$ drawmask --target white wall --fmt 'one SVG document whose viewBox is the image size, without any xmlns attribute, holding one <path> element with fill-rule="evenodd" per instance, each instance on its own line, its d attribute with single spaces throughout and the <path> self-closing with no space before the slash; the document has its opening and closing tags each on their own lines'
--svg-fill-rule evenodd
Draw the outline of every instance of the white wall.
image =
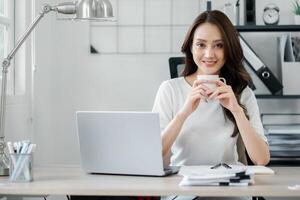
<svg viewBox="0 0 300 200">
<path fill-rule="evenodd" d="M 75 125 L 75 111 L 80 110 L 151 110 L 157 88 L 162 81 L 169 78 L 168 59 L 173 54 L 132 54 L 90 55 L 89 50 L 90 35 L 88 23 L 57 20 L 54 13 L 50 13 L 43 18 L 36 29 L 34 42 L 35 54 L 35 65 L 37 69 L 33 76 L 32 104 L 33 108 L 33 140 L 38 145 L 35 157 L 36 165 L 79 165 L 79 150 Z M 276 64 L 276 46 L 271 48 L 267 45 L 257 45 L 263 42 L 274 46 L 277 34 L 247 33 L 245 36 L 250 44 L 254 45 L 263 58 L 272 69 Z M 31 117 L 30 106 L 25 103 L 21 110 L 19 105 L 13 105 L 8 111 L 8 129 L 20 138 L 23 133 L 22 130 L 30 130 L 29 122 Z M 262 112 L 300 112 L 300 100 L 258 100 Z M 44 2 L 54 4 L 60 1 L 33 0 L 35 4 L 35 16 Z M 278 4 L 283 4 L 284 0 L 276 0 Z M 214 7 L 221 8 L 222 6 L 214 3 Z M 289 17 L 282 22 L 291 22 Z M 257 23 L 262 19 L 257 15 Z M 259 1 L 261 5 L 268 0 Z M 19 123 L 15 127 L 15 121 Z M 30 93 L 27 98 L 30 100 Z"/>
<path fill-rule="evenodd" d="M 34 140 L 38 146 L 36 154 L 36 164 L 79 164 L 79 154 L 75 124 L 75 110 L 150 110 L 153 102 L 156 91 L 161 81 L 169 78 L 168 63 L 168 58 L 171 56 L 166 54 L 160 55 L 92 55 L 89 52 L 89 24 L 64 21 L 57 21 L 52 13 L 48 15 L 39 25 L 36 32 L 36 64 L 37 70 L 34 76 L 34 115 Z M 38 9 L 43 2 L 37 1 L 36 0 Z"/>
<path fill-rule="evenodd" d="M 31 63 L 30 37 L 21 47 L 16 54 L 15 59 L 11 67 L 15 68 L 14 78 L 14 83 L 15 87 L 12 95 L 7 96 L 6 118 L 5 131 L 5 141 L 14 141 L 28 139 L 32 137 L 31 125 L 30 121 L 31 117 L 30 87 L 30 81 L 31 77 L 30 70 L 25 71 L 25 65 L 30 69 Z M 30 18 L 31 14 L 30 12 L 31 4 L 29 0 L 28 2 L 22 1 L 16 1 L 15 6 L 15 19 L 17 23 L 15 26 L 15 38 L 18 39 L 23 34 L 25 30 L 27 25 L 31 22 Z"/>
</svg>

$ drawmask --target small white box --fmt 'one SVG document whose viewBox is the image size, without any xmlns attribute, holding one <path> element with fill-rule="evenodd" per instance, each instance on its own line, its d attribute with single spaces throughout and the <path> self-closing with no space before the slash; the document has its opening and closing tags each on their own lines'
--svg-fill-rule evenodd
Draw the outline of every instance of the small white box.
<svg viewBox="0 0 300 200">
<path fill-rule="evenodd" d="M 286 34 L 281 36 L 280 41 L 280 52 L 279 50 L 280 55 L 280 59 L 282 75 L 283 95 L 300 95 L 300 80 L 299 76 L 300 72 L 300 62 L 295 62 L 295 58 L 293 54 L 293 49 L 291 41 L 291 34 Z"/>
<path fill-rule="evenodd" d="M 300 76 L 299 78 L 300 70 L 300 62 L 282 62 L 282 79 L 283 91 L 283 95 L 299 95 L 300 93 Z"/>
</svg>

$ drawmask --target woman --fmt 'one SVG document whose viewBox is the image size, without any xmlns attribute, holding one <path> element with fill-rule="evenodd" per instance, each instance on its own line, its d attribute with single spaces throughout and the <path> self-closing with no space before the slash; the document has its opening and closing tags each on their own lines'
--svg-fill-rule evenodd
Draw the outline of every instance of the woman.
<svg viewBox="0 0 300 200">
<path fill-rule="evenodd" d="M 160 117 L 162 132 L 163 156 L 166 157 L 171 151 L 171 165 L 179 166 L 184 165 L 214 165 L 219 163 L 238 164 L 238 156 L 236 148 L 237 136 L 240 134 L 249 156 L 253 163 L 257 165 L 266 165 L 270 160 L 269 150 L 266 137 L 264 135 L 258 107 L 255 96 L 252 91 L 248 86 L 250 78 L 242 64 L 243 58 L 243 53 L 239 41 L 238 34 L 231 22 L 221 11 L 207 11 L 198 16 L 191 26 L 186 36 L 182 47 L 182 51 L 185 55 L 186 64 L 181 77 L 163 82 L 158 91 L 152 111 L 160 113 Z M 218 75 L 226 79 L 226 84 L 219 80 L 213 80 L 209 81 L 197 80 L 197 75 Z M 207 82 L 216 84 L 218 86 L 213 90 L 206 86 Z"/>
</svg>

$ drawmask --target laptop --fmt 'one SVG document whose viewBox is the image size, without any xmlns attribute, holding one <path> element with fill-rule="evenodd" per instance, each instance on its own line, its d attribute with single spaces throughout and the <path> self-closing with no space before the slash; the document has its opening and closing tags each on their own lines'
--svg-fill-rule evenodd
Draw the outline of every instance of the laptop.
<svg viewBox="0 0 300 200">
<path fill-rule="evenodd" d="M 83 170 L 89 173 L 114 174 L 127 175 L 161 176 L 165 176 L 179 172 L 178 171 L 179 167 L 169 167 L 165 170 L 163 166 L 162 147 L 160 133 L 159 114 L 151 112 L 121 112 L 99 111 L 76 111 L 77 131 L 79 139 L 81 162 L 81 166 Z"/>
</svg>

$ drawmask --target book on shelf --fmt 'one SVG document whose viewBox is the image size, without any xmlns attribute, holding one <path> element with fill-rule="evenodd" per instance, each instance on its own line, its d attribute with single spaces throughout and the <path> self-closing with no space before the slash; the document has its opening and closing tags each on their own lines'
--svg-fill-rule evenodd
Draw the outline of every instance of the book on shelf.
<svg viewBox="0 0 300 200">
<path fill-rule="evenodd" d="M 290 124 L 292 125 L 264 125 L 264 127 L 266 134 L 300 134 L 300 125 L 294 125 Z"/>
<path fill-rule="evenodd" d="M 269 142 L 269 146 L 271 147 L 271 145 L 274 150 L 276 149 L 279 150 L 278 148 L 282 149 L 289 148 L 289 149 L 292 148 L 297 148 L 299 147 L 300 149 L 300 139 L 293 140 L 291 139 L 269 139 L 268 142 Z"/>
<path fill-rule="evenodd" d="M 241 35 L 239 36 L 240 40 L 240 43 L 244 54 L 246 65 L 250 67 L 264 84 L 272 94 L 277 94 L 281 92 L 283 87 L 281 83 L 268 67 L 266 65 L 259 57 Z"/>
<path fill-rule="evenodd" d="M 272 151 L 278 151 L 276 152 L 281 151 L 292 152 L 296 151 L 300 152 L 300 145 L 299 140 L 297 144 L 292 144 L 294 143 L 290 144 L 289 143 L 287 144 L 270 145 L 269 147 L 269 150 Z M 300 154 L 299 155 L 300 157 Z"/>
<path fill-rule="evenodd" d="M 276 127 L 283 126 L 296 126 L 300 125 L 300 113 L 283 113 L 279 112 L 281 113 L 262 113 L 261 116 L 262 124 L 263 122 L 264 126 L 278 126 Z"/>
<path fill-rule="evenodd" d="M 300 151 L 284 151 L 280 150 L 282 151 L 270 151 L 271 157 L 286 158 L 300 158 Z"/>
</svg>

